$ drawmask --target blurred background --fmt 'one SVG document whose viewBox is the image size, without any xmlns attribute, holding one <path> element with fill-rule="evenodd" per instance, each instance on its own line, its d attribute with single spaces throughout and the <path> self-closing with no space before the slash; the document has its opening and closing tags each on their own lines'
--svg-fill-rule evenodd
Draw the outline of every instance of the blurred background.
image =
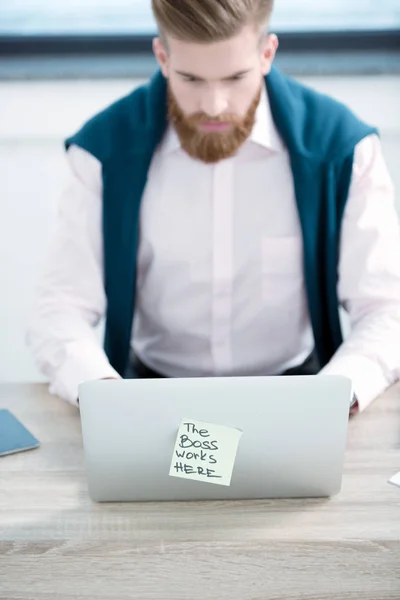
<svg viewBox="0 0 400 600">
<path fill-rule="evenodd" d="M 30 307 L 54 224 L 65 173 L 62 139 L 77 130 L 86 119 L 148 78 L 157 67 L 151 53 L 151 40 L 155 32 L 149 0 L 1 0 L 0 5 L 0 318 L 0 381 L 41 381 L 25 347 L 24 336 Z M 400 187 L 400 0 L 277 0 L 272 28 L 280 37 L 280 47 L 277 65 L 288 74 L 346 103 L 364 120 L 379 127 L 388 164 L 398 191 Z"/>
</svg>

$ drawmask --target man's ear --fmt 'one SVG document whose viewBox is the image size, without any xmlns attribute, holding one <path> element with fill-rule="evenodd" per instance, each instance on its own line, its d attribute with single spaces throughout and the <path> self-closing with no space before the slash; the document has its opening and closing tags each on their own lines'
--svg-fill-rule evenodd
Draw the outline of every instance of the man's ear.
<svg viewBox="0 0 400 600">
<path fill-rule="evenodd" d="M 164 44 L 159 37 L 153 39 L 153 51 L 161 70 L 163 75 L 167 78 L 169 70 L 168 67 L 169 60 L 168 59 L 168 54 Z"/>
<path fill-rule="evenodd" d="M 273 34 L 268 34 L 262 42 L 262 47 L 261 49 L 262 53 L 261 57 L 262 71 L 263 75 L 266 75 L 270 73 L 275 56 L 279 46 L 279 41 L 277 35 Z"/>
</svg>

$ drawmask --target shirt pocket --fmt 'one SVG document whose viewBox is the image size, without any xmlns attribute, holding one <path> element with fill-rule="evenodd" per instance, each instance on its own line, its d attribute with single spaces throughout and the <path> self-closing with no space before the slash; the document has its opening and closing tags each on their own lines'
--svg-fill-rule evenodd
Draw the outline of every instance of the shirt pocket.
<svg viewBox="0 0 400 600">
<path fill-rule="evenodd" d="M 288 237 L 262 238 L 261 258 L 262 266 L 262 297 L 265 304 L 272 306 L 280 305 L 284 302 L 296 301 L 303 292 L 304 281 L 303 274 L 303 252 L 302 239 L 299 237 L 292 236 Z"/>
</svg>

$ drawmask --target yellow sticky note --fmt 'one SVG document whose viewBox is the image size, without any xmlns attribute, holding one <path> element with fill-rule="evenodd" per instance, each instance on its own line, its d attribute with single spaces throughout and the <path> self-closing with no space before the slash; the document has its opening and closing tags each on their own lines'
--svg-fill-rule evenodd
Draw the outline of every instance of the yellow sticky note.
<svg viewBox="0 0 400 600">
<path fill-rule="evenodd" d="M 242 432 L 235 428 L 188 419 L 183 419 L 179 429 L 173 453 L 169 475 L 175 477 L 219 485 L 230 486 L 237 451 Z"/>
</svg>

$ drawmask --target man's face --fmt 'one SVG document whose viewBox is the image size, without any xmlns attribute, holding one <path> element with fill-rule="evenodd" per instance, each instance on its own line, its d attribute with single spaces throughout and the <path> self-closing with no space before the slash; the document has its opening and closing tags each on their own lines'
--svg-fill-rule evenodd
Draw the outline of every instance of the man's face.
<svg viewBox="0 0 400 600">
<path fill-rule="evenodd" d="M 174 124 L 183 146 L 190 154 L 207 162 L 213 162 L 234 154 L 251 132 L 260 95 L 262 79 L 270 70 L 278 44 L 276 36 L 270 36 L 260 41 L 260 32 L 249 25 L 237 37 L 221 42 L 209 44 L 190 43 L 167 38 L 168 49 L 164 48 L 160 40 L 154 41 L 154 50 L 164 75 L 168 79 L 170 117 Z"/>
</svg>

